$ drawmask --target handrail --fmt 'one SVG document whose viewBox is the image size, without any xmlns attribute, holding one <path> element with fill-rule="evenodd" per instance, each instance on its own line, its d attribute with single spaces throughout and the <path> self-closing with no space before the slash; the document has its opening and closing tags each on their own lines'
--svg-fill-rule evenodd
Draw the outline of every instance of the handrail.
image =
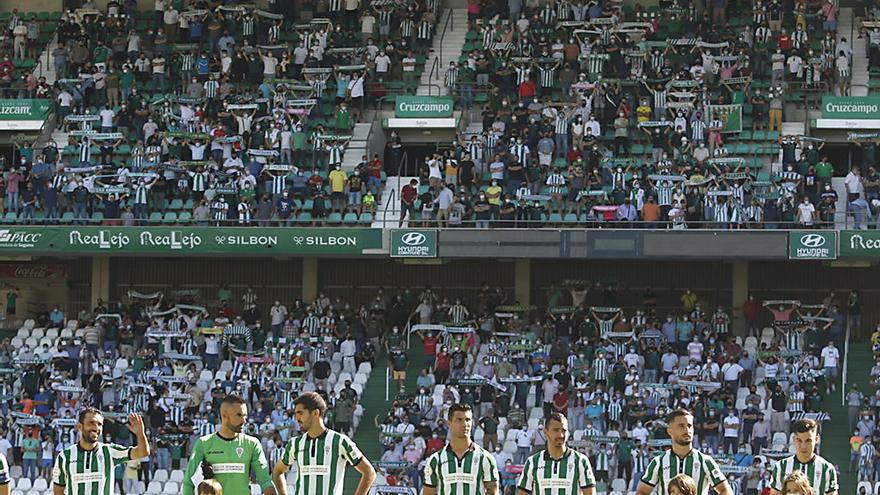
<svg viewBox="0 0 880 495">
<path fill-rule="evenodd" d="M 431 70 L 430 69 L 429 74 L 428 81 L 439 79 L 439 66 L 440 56 L 435 57 L 432 63 Z M 436 77 L 435 75 L 436 72 Z"/>
<path fill-rule="evenodd" d="M 396 196 L 397 190 L 396 188 L 392 188 L 390 195 L 390 197 L 383 208 L 383 214 L 382 227 L 383 229 L 387 228 L 386 224 L 388 220 L 387 216 L 389 207 L 394 204 Z"/>
<path fill-rule="evenodd" d="M 440 38 L 440 52 L 436 60 L 440 60 L 439 61 L 441 68 L 443 63 L 442 56 L 442 48 L 444 45 L 445 36 L 447 29 L 454 30 L 454 24 L 453 20 L 454 16 L 454 11 L 451 7 L 448 10 L 449 13 L 444 22 L 444 26 Z"/>
<path fill-rule="evenodd" d="M 844 343 L 844 352 L 842 364 L 843 369 L 841 375 L 842 375 L 840 388 L 841 396 L 841 405 L 846 405 L 846 404 L 848 369 L 848 354 L 850 342 L 850 332 L 851 328 L 849 315 L 847 315 L 846 324 L 846 335 Z"/>
</svg>

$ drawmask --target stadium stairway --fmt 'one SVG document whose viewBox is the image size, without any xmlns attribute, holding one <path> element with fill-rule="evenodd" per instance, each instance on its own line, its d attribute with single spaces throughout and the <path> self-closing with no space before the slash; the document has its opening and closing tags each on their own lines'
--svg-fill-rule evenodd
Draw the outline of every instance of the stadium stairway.
<svg viewBox="0 0 880 495">
<path fill-rule="evenodd" d="M 417 89 L 416 95 L 431 95 L 438 96 L 431 91 L 436 92 L 436 88 L 431 88 L 430 83 L 441 86 L 441 94 L 445 94 L 444 77 L 450 61 L 458 61 L 465 43 L 468 30 L 468 17 L 466 8 L 445 9 L 441 14 L 433 39 L 431 52 L 427 58 L 424 71 L 421 76 L 420 85 Z M 431 70 L 436 59 L 438 59 L 438 70 L 432 74 Z M 446 34 L 442 35 L 449 16 L 452 16 Z"/>
<path fill-rule="evenodd" d="M 372 419 L 378 414 L 381 420 L 389 410 L 394 397 L 397 393 L 393 384 L 389 387 L 390 400 L 385 401 L 386 372 L 380 368 L 387 360 L 387 355 L 384 351 L 378 355 L 375 368 L 363 390 L 361 401 L 364 411 L 363 417 L 354 439 L 356 443 L 368 460 L 375 462 L 381 458 L 381 450 L 379 444 L 379 430 Z M 412 346 L 408 352 L 410 364 L 407 374 L 406 386 L 409 392 L 414 392 L 422 361 L 422 343 L 417 337 L 412 340 Z M 349 469 L 346 473 L 344 495 L 353 495 L 359 480 L 359 475 L 355 469 Z"/>
<path fill-rule="evenodd" d="M 842 37 L 846 37 L 849 42 L 853 52 L 851 67 L 852 80 L 851 81 L 851 96 L 867 96 L 869 79 L 868 60 L 866 56 L 866 47 L 867 37 L 859 37 L 857 29 L 860 21 L 856 16 L 859 15 L 853 7 L 841 7 L 838 26 L 838 32 Z"/>
<path fill-rule="evenodd" d="M 838 467 L 840 474 L 840 494 L 852 494 L 856 493 L 857 482 L 856 473 L 847 473 L 849 462 L 849 440 L 851 433 L 848 423 L 847 406 L 842 405 L 841 391 L 839 390 L 823 400 L 823 410 L 831 415 L 831 420 L 824 422 L 822 432 L 822 455 Z M 847 390 L 854 384 L 858 384 L 860 390 L 866 395 L 870 395 L 873 389 L 868 382 L 873 361 L 872 351 L 868 342 L 864 341 L 850 341 L 848 364 Z"/>
<path fill-rule="evenodd" d="M 409 183 L 412 178 L 418 180 L 418 177 L 407 177 L 397 176 L 395 177 L 388 177 L 381 197 L 381 201 L 374 216 L 372 228 L 388 228 L 397 227 L 397 223 L 400 215 L 400 192 L 403 186 Z M 403 227 L 407 227 L 409 222 L 405 222 Z"/>
<path fill-rule="evenodd" d="M 56 74 L 51 54 L 52 50 L 57 46 L 57 32 L 48 43 L 38 59 L 37 74 L 39 78 L 41 76 L 46 78 L 46 83 L 50 85 L 54 85 L 56 78 Z"/>
<path fill-rule="evenodd" d="M 352 131 L 352 137 L 347 146 L 344 154 L 342 166 L 344 171 L 350 172 L 356 168 L 365 154 L 369 157 L 369 140 L 373 123 L 372 119 L 368 122 L 360 122 L 356 123 Z"/>
</svg>

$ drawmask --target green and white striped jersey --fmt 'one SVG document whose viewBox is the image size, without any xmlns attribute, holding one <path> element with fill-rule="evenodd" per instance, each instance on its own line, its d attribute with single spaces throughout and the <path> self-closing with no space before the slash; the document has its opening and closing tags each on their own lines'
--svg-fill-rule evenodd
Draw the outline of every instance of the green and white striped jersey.
<svg viewBox="0 0 880 495">
<path fill-rule="evenodd" d="M 529 457 L 524 464 L 522 472 L 516 486 L 523 491 L 537 495 L 574 495 L 579 494 L 581 489 L 588 488 L 595 485 L 594 475 L 588 456 L 569 448 L 565 455 L 559 460 L 552 458 L 546 449 Z"/>
<path fill-rule="evenodd" d="M 818 455 L 814 455 L 813 459 L 806 463 L 801 463 L 794 455 L 780 460 L 772 467 L 771 482 L 771 488 L 778 491 L 782 491 L 784 481 L 786 476 L 794 471 L 802 471 L 809 479 L 813 488 L 814 495 L 822 495 L 839 490 L 838 476 L 834 465 Z"/>
<path fill-rule="evenodd" d="M 430 456 L 427 461 L 423 470 L 425 486 L 434 487 L 437 495 L 478 495 L 483 492 L 482 487 L 484 483 L 498 481 L 499 475 L 495 458 L 487 451 L 472 442 L 471 447 L 463 457 L 459 458 L 448 444 Z"/>
<path fill-rule="evenodd" d="M 7 460 L 5 456 L 0 452 L 0 486 L 6 485 L 10 483 L 11 479 L 9 473 L 9 468 Z"/>
<path fill-rule="evenodd" d="M 693 448 L 686 457 L 680 458 L 670 449 L 650 460 L 641 481 L 655 488 L 658 495 L 667 495 L 668 484 L 671 479 L 680 474 L 686 474 L 693 478 L 697 486 L 697 495 L 705 495 L 711 487 L 718 485 L 726 480 L 717 463 L 713 458 Z"/>
<path fill-rule="evenodd" d="M 77 443 L 61 451 L 56 457 L 52 477 L 54 485 L 63 486 L 67 495 L 113 495 L 115 491 L 114 483 L 115 479 L 115 465 L 131 460 L 131 448 L 115 444 L 98 443 L 92 450 L 85 450 Z"/>
<path fill-rule="evenodd" d="M 342 495 L 345 470 L 347 464 L 354 466 L 360 463 L 363 459 L 363 455 L 353 441 L 347 436 L 327 428 L 322 435 L 312 438 L 307 434 L 303 434 L 290 440 L 282 454 L 281 461 L 288 466 L 296 465 L 296 476 L 293 495 Z"/>
</svg>

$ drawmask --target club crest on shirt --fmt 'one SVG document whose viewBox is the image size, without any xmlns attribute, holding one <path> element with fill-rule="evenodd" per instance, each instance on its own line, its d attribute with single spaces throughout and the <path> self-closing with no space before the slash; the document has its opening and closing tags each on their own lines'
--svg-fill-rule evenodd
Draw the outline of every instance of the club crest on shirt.
<svg viewBox="0 0 880 495">
<path fill-rule="evenodd" d="M 242 447 L 238 447 L 237 449 L 236 447 L 236 453 L 239 458 L 241 458 L 243 455 L 244 450 Z"/>
</svg>

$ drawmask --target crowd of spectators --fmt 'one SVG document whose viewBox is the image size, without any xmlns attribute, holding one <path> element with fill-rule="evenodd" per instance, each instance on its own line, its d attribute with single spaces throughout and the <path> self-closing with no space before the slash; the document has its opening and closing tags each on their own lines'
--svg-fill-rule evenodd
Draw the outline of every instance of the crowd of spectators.
<svg viewBox="0 0 880 495">
<path fill-rule="evenodd" d="M 200 306 L 197 291 L 178 291 L 171 297 L 161 293 L 143 294 L 131 290 L 122 302 L 97 301 L 95 307 L 70 318 L 57 307 L 37 320 L 27 320 L 14 338 L 0 342 L 0 412 L 0 452 L 6 454 L 18 477 L 31 481 L 36 488 L 45 482 L 55 454 L 78 440 L 75 425 L 76 412 L 89 404 L 105 411 L 105 440 L 126 444 L 132 439 L 125 423 L 129 411 L 142 413 L 149 430 L 153 456 L 119 466 L 120 493 L 140 493 L 154 481 L 167 482 L 169 472 L 182 469 L 196 438 L 213 432 L 219 420 L 219 404 L 228 393 L 245 398 L 249 412 L 245 431 L 259 438 L 272 465 L 280 458 L 287 440 L 298 433 L 298 424 L 293 418 L 293 401 L 301 391 L 318 391 L 331 406 L 324 420 L 332 427 L 353 436 L 364 412 L 360 402 L 366 382 L 375 366 L 386 326 L 406 321 L 409 291 L 392 298 L 380 289 L 369 305 L 357 306 L 321 294 L 312 302 L 295 301 L 289 307 L 280 301 L 262 302 L 250 288 L 237 295 L 224 285 L 209 309 Z"/>
<path fill-rule="evenodd" d="M 57 45 L 50 47 L 56 82 L 51 86 L 42 78 L 29 83 L 27 96 L 53 99 L 58 130 L 66 130 L 69 142 L 50 141 L 38 150 L 27 136 L 16 143 L 13 163 L 4 166 L 8 173 L 0 184 L 6 221 L 122 224 L 175 223 L 259 225 L 303 223 L 370 223 L 386 175 L 378 154 L 343 172 L 342 162 L 356 122 L 362 117 L 366 86 L 392 78 L 408 80 L 421 71 L 434 28 L 437 6 L 434 2 L 324 1 L 299 9 L 274 1 L 270 10 L 196 0 L 181 2 L 155 0 L 154 10 L 138 11 L 135 0 L 112 1 L 101 10 L 91 0 L 61 14 L 56 26 Z M 15 14 L 9 22 L 10 34 L 29 27 L 26 17 Z"/>
<path fill-rule="evenodd" d="M 377 466 L 388 471 L 395 485 L 419 487 L 422 460 L 444 445 L 448 430 L 444 420 L 446 407 L 461 401 L 475 408 L 475 440 L 496 456 L 506 493 L 513 493 L 515 480 L 525 458 L 547 445 L 540 426 L 550 412 L 566 413 L 572 432 L 572 446 L 589 454 L 600 485 L 598 491 L 634 491 L 652 455 L 668 446 L 664 413 L 676 407 L 686 407 L 695 413 L 695 447 L 716 457 L 738 493 L 761 493 L 768 485 L 772 462 L 789 454 L 790 423 L 805 417 L 828 421 L 821 404 L 835 389 L 841 357 L 837 343 L 844 320 L 833 292 L 821 304 L 809 305 L 796 301 L 758 301 L 752 296 L 742 305 L 750 337 L 733 337 L 733 321 L 723 306 L 706 313 L 707 303 L 690 290 L 681 295 L 679 308 L 656 308 L 656 295 L 646 294 L 644 304 L 626 310 L 618 307 L 614 287 L 573 284 L 549 289 L 546 307 L 521 306 L 501 292 L 484 287 L 473 300 L 440 299 L 437 294 L 425 293 L 413 314 L 413 332 L 408 337 L 423 344 L 423 361 L 409 367 L 420 369 L 415 388 L 401 387 L 388 412 L 377 416 L 383 455 Z M 773 323 L 764 329 L 755 326 L 759 318 Z"/>
<path fill-rule="evenodd" d="M 444 77 L 449 91 L 465 109 L 480 105 L 481 133 L 461 135 L 443 152 L 424 157 L 420 172 L 423 185 L 412 206 L 424 222 L 479 227 L 612 222 L 621 227 L 640 221 L 652 226 L 731 228 L 776 228 L 829 226 L 834 219 L 837 193 L 830 183 L 836 169 L 822 150 L 822 140 L 780 133 L 785 103 L 803 101 L 804 95 L 847 94 L 852 50 L 846 35 L 837 33 L 838 6 L 834 2 L 772 1 L 743 4 L 663 1 L 658 8 L 629 7 L 613 2 L 523 2 L 489 3 L 472 0 L 468 5 L 470 31 L 460 60 L 451 62 Z M 876 171 L 860 170 L 875 181 L 862 186 L 862 200 L 869 189 L 877 193 Z M 877 212 L 869 200 L 859 205 L 861 215 Z M 865 138 L 865 154 L 873 153 L 875 142 Z M 780 167 L 770 172 L 771 160 Z"/>
</svg>

